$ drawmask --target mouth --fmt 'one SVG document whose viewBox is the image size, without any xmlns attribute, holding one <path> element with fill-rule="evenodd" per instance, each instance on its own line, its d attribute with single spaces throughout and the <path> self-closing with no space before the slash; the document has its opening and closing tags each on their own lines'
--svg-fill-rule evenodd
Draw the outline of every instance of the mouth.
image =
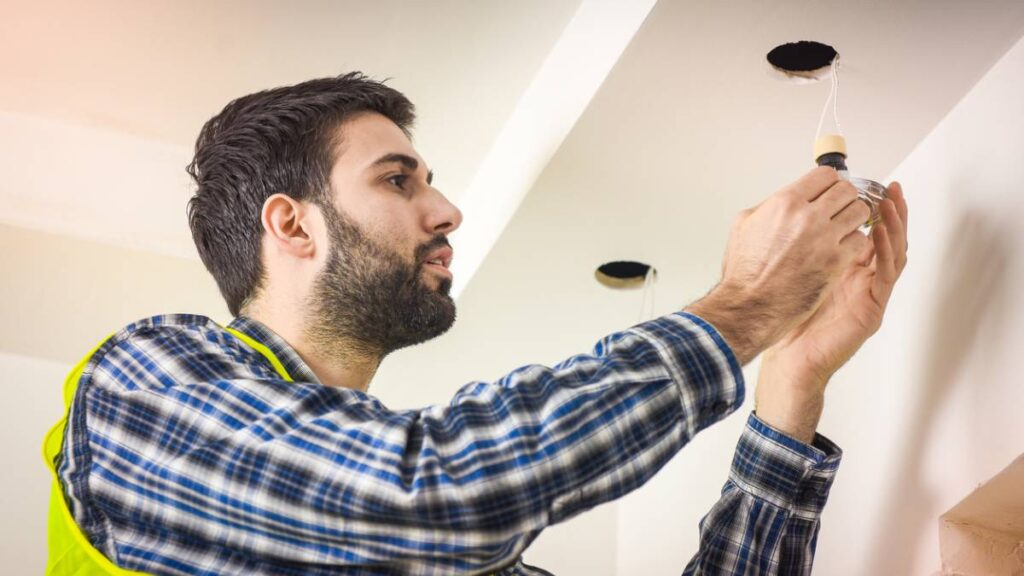
<svg viewBox="0 0 1024 576">
<path fill-rule="evenodd" d="M 453 252 L 450 246 L 435 251 L 429 255 L 423 265 L 424 268 L 431 270 L 438 274 L 452 278 L 453 276 L 449 268 L 453 258 Z"/>
<path fill-rule="evenodd" d="M 435 272 L 441 275 L 453 278 L 453 275 L 449 269 L 444 265 L 443 261 L 437 260 L 431 260 L 433 261 L 428 261 L 424 264 L 424 268 Z"/>
</svg>

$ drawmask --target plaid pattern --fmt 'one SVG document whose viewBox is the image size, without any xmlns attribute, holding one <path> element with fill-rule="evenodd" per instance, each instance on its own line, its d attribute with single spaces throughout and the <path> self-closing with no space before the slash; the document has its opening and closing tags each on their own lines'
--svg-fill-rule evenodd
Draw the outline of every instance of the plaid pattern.
<svg viewBox="0 0 1024 576">
<path fill-rule="evenodd" d="M 677 312 L 601 338 L 590 354 L 576 355 L 554 366 L 524 365 L 494 383 L 472 382 L 461 389 L 450 403 L 418 410 L 390 410 L 369 394 L 323 385 L 286 342 L 257 321 L 240 316 L 229 325 L 269 347 L 296 382 L 283 381 L 264 357 L 205 316 L 158 315 L 126 326 L 100 348 L 85 368 L 72 404 L 58 470 L 73 516 L 93 544 L 120 566 L 156 574 L 440 574 L 463 573 L 544 574 L 522 563 L 521 553 L 545 527 L 616 498 L 642 485 L 698 432 L 741 406 L 745 387 L 734 356 L 714 329 L 697 317 Z M 702 551 L 689 573 L 755 574 L 759 566 L 810 566 L 819 513 L 838 460 L 838 449 L 806 447 L 752 420 L 742 439 L 723 499 L 702 523 Z"/>
<path fill-rule="evenodd" d="M 817 434 L 812 445 L 807 445 L 782 434 L 751 414 L 736 449 L 729 478 L 718 501 L 700 523 L 700 551 L 684 570 L 684 575 L 810 575 L 822 511 L 841 458 L 841 450 L 827 438 Z"/>
</svg>

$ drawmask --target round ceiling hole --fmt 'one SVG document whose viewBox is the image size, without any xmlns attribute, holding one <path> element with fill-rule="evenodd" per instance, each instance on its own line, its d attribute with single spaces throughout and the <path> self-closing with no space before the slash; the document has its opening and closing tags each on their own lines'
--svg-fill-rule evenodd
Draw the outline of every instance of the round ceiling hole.
<svg viewBox="0 0 1024 576">
<path fill-rule="evenodd" d="M 771 66 L 771 70 L 779 77 L 799 82 L 815 82 L 829 77 L 833 61 L 838 57 L 838 53 L 832 46 L 814 41 L 799 41 L 780 45 L 772 49 L 767 55 L 767 60 Z"/>
<path fill-rule="evenodd" d="M 614 261 L 599 266 L 595 272 L 596 279 L 602 284 L 608 287 L 617 289 L 638 288 L 643 286 L 649 273 L 656 277 L 657 273 L 650 265 L 634 261 Z"/>
</svg>

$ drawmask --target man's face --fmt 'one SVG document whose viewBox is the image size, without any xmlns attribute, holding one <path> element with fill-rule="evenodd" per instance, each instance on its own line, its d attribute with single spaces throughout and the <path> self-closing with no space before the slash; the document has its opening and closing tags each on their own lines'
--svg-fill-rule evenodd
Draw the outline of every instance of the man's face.
<svg viewBox="0 0 1024 576">
<path fill-rule="evenodd" d="M 449 294 L 453 277 L 447 269 L 451 259 L 447 236 L 461 224 L 461 212 L 431 186 L 432 175 L 403 132 L 383 115 L 367 113 L 356 117 L 343 124 L 343 142 L 336 156 L 330 179 L 336 210 L 323 210 L 330 248 L 329 255 L 314 285 L 311 297 L 312 320 L 308 335 L 326 344 L 340 337 L 355 341 L 369 352 L 383 354 L 427 340 L 445 332 L 455 321 L 455 305 Z M 440 267 L 427 261 L 441 259 Z"/>
</svg>

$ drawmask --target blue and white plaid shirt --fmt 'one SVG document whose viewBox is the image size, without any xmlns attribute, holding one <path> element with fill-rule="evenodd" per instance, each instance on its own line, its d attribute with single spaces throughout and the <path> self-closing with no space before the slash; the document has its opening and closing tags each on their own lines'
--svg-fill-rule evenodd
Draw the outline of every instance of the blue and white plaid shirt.
<svg viewBox="0 0 1024 576">
<path fill-rule="evenodd" d="M 554 366 L 524 365 L 494 383 L 466 384 L 448 405 L 396 412 L 361 391 L 325 386 L 285 341 L 255 320 L 239 316 L 229 325 L 264 344 L 278 357 L 295 382 L 283 380 L 265 357 L 205 316 L 161 315 L 126 325 L 97 351 L 82 375 L 70 412 L 58 473 L 74 518 L 94 545 L 121 567 L 157 574 L 544 574 L 522 563 L 521 554 L 543 529 L 640 487 L 700 431 L 741 406 L 745 383 L 733 354 L 715 330 L 699 318 L 680 311 L 601 338 L 591 353 L 574 356 Z M 740 440 L 722 497 L 700 524 L 700 549 L 685 574 L 809 574 L 821 513 L 840 458 L 840 449 L 819 435 L 811 447 L 782 435 L 752 415 Z"/>
</svg>

